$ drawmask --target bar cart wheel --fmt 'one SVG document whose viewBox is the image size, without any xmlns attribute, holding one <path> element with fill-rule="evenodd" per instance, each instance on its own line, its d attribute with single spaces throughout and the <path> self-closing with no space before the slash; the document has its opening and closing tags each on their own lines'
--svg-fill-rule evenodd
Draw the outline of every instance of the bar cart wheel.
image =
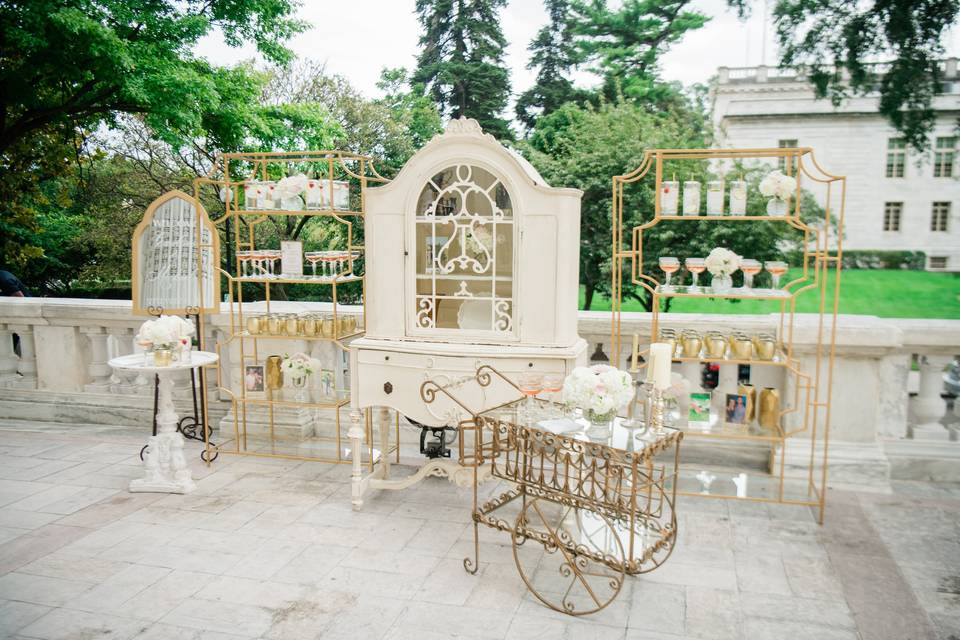
<svg viewBox="0 0 960 640">
<path fill-rule="evenodd" d="M 591 542 L 590 546 L 576 541 L 582 537 L 568 530 L 571 525 L 580 526 L 580 509 L 540 497 L 528 500 L 518 516 L 511 536 L 514 559 L 519 573 L 530 592 L 545 605 L 557 611 L 576 616 L 592 614 L 608 606 L 618 595 L 624 583 L 626 562 L 623 545 L 613 524 L 605 515 L 590 513 L 596 527 L 592 540 L 602 539 L 605 543 L 602 548 Z M 526 545 L 526 550 L 521 553 L 521 548 L 527 540 L 539 542 L 542 551 L 535 550 L 538 545 Z"/>
</svg>

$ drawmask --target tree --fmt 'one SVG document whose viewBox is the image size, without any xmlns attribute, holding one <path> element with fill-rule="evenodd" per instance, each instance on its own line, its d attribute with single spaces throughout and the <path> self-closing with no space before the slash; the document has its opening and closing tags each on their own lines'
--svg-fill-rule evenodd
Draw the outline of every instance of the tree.
<svg viewBox="0 0 960 640">
<path fill-rule="evenodd" d="M 581 202 L 580 277 L 585 290 L 584 308 L 589 309 L 597 293 L 610 294 L 612 237 L 611 231 L 612 191 L 611 176 L 627 174 L 641 164 L 645 150 L 657 148 L 701 148 L 709 145 L 702 123 L 687 111 L 673 109 L 656 114 L 625 99 L 612 104 L 604 102 L 598 107 L 568 104 L 538 121 L 529 141 L 521 145 L 522 150 L 550 184 L 575 187 L 585 191 Z M 674 255 L 678 257 L 705 256 L 714 246 L 726 246 L 742 255 L 764 260 L 782 257 L 783 224 L 758 221 L 754 223 L 726 223 L 710 221 L 662 222 L 644 235 L 644 273 L 660 278 L 656 259 L 661 255 Z M 630 229 L 653 217 L 653 179 L 649 177 L 624 188 L 624 228 Z M 706 162 L 679 161 L 670 168 L 680 180 L 695 179 L 704 184 L 708 177 Z M 649 311 L 652 302 L 645 289 L 624 284 L 624 297 L 639 300 Z M 768 168 L 737 169 L 754 184 Z M 752 211 L 762 207 L 761 202 L 751 202 Z M 629 242 L 630 234 L 625 232 L 625 241 Z M 816 204 L 805 202 L 807 209 Z"/>
<path fill-rule="evenodd" d="M 280 63 L 290 58 L 283 42 L 305 26 L 291 17 L 296 6 L 292 0 L 157 0 L 146 2 L 135 0 L 16 0 L 0 4 L 0 104 L 0 189 L 6 194 L 0 241 L 0 260 L 20 269 L 43 253 L 31 240 L 42 231 L 36 219 L 50 195 L 45 182 L 73 174 L 88 135 L 103 125 L 115 125 L 118 114 L 138 114 L 163 140 L 178 145 L 201 132 L 217 128 L 225 135 L 245 131 L 245 102 L 256 79 L 244 77 L 245 69 L 218 70 L 190 53 L 200 37 L 218 28 L 232 46 L 251 40 L 266 58 Z M 69 190 L 67 183 L 57 182 L 61 188 Z"/>
<path fill-rule="evenodd" d="M 572 26 L 579 61 L 592 65 L 592 70 L 603 78 L 603 95 L 610 101 L 616 100 L 619 93 L 630 99 L 657 102 L 660 88 L 656 76 L 658 58 L 688 31 L 702 27 L 709 19 L 697 11 L 687 10 L 692 0 L 625 0 L 619 8 L 611 9 L 605 0 L 573 0 L 571 6 L 573 11 Z"/>
<path fill-rule="evenodd" d="M 504 139 L 512 139 L 512 133 L 507 122 L 500 115 L 506 107 L 510 94 L 509 74 L 504 65 L 503 57 L 506 44 L 500 25 L 498 10 L 505 5 L 506 0 L 417 0 L 416 11 L 424 31 L 419 42 L 422 48 L 412 80 L 414 84 L 422 84 L 436 103 L 442 115 L 457 118 L 463 116 L 475 118 L 487 132 Z"/>
<path fill-rule="evenodd" d="M 550 22 L 540 29 L 528 48 L 532 55 L 527 65 L 528 69 L 538 69 L 535 85 L 519 96 L 515 108 L 518 120 L 530 130 L 534 125 L 537 117 L 548 115 L 567 102 L 581 101 L 587 92 L 576 89 L 567 74 L 577 64 L 577 60 L 570 20 L 570 0 L 545 0 Z"/>
<path fill-rule="evenodd" d="M 851 2 L 847 0 L 777 0 L 773 13 L 780 50 L 780 66 L 800 66 L 806 69 L 818 97 L 829 97 L 834 105 L 840 105 L 851 93 L 868 94 L 879 90 L 879 110 L 904 137 L 909 145 L 919 151 L 927 149 L 935 118 L 932 100 L 941 91 L 942 73 L 938 62 L 943 57 L 947 31 L 960 17 L 960 4 L 954 0 L 874 0 L 866 2 Z M 746 12 L 746 0 L 728 0 L 743 16 Z M 882 67 L 875 67 L 870 60 L 888 60 Z"/>
</svg>

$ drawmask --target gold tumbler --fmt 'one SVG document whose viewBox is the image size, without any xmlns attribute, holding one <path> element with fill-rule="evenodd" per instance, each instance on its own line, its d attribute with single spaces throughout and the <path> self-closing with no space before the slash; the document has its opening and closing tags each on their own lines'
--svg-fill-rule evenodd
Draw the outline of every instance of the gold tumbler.
<svg viewBox="0 0 960 640">
<path fill-rule="evenodd" d="M 717 332 L 711 332 L 706 335 L 704 340 L 707 357 L 713 359 L 722 359 L 725 354 L 727 345 L 726 340 L 723 335 Z"/>
<path fill-rule="evenodd" d="M 313 337 L 317 335 L 318 329 L 318 321 L 312 316 L 305 316 L 300 319 L 301 325 L 301 332 L 304 336 Z"/>
<path fill-rule="evenodd" d="M 323 316 L 321 323 L 321 333 L 323 337 L 332 338 L 336 337 L 336 334 L 333 315 L 327 314 Z"/>
<path fill-rule="evenodd" d="M 734 359 L 743 360 L 750 360 L 753 356 L 753 344 L 749 337 L 741 335 L 739 335 L 731 340 L 731 353 Z"/>
<path fill-rule="evenodd" d="M 251 335 L 259 335 L 263 329 L 260 316 L 251 316 L 247 318 L 246 324 L 247 332 Z"/>
<path fill-rule="evenodd" d="M 759 408 L 758 413 L 759 423 L 762 428 L 775 432 L 778 431 L 780 414 L 780 402 L 779 393 L 776 388 L 766 387 L 760 392 L 759 399 Z"/>
<path fill-rule="evenodd" d="M 746 396 L 746 417 L 748 424 L 754 421 L 756 413 L 756 392 L 755 388 L 752 384 L 744 383 L 740 383 L 737 390 L 737 394 Z"/>
<path fill-rule="evenodd" d="M 168 348 L 155 348 L 153 351 L 153 362 L 155 367 L 166 367 L 171 365 L 172 359 L 172 349 Z"/>
<path fill-rule="evenodd" d="M 699 335 L 691 333 L 686 333 L 681 338 L 681 352 L 683 357 L 692 358 L 699 358 L 702 345 L 702 341 Z"/>
<path fill-rule="evenodd" d="M 762 336 L 757 338 L 754 344 L 757 359 L 767 361 L 773 360 L 776 352 L 776 340 L 771 337 L 764 337 Z"/>
<path fill-rule="evenodd" d="M 289 316 L 285 318 L 285 322 L 286 334 L 292 336 L 299 335 L 299 321 L 297 317 L 293 316 Z"/>
<path fill-rule="evenodd" d="M 275 336 L 281 334 L 281 326 L 282 320 L 277 314 L 272 314 L 267 317 L 267 330 L 270 334 Z"/>
<path fill-rule="evenodd" d="M 283 376 L 281 366 L 282 360 L 280 356 L 274 355 L 266 358 L 266 385 L 268 389 L 275 390 L 280 389 L 283 385 Z"/>
</svg>

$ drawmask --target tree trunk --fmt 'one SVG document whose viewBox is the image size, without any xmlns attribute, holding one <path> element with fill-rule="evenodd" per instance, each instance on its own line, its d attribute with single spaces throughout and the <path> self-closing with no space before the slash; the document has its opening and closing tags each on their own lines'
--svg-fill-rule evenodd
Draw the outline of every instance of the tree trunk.
<svg viewBox="0 0 960 640">
<path fill-rule="evenodd" d="M 590 310 L 592 305 L 592 301 L 594 294 L 595 290 L 595 286 L 590 283 L 585 284 L 585 289 L 584 310 Z"/>
</svg>

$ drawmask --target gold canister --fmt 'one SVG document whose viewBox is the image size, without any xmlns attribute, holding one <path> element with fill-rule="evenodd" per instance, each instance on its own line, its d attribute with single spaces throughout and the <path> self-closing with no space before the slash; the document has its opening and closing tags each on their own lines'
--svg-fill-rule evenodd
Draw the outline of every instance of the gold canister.
<svg viewBox="0 0 960 640">
<path fill-rule="evenodd" d="M 323 337 L 332 338 L 336 337 L 335 333 L 334 318 L 331 314 L 325 314 L 321 321 L 321 333 Z"/>
<path fill-rule="evenodd" d="M 705 336 L 704 343 L 707 357 L 714 359 L 722 359 L 725 355 L 727 344 L 725 337 L 718 332 L 710 332 Z"/>
<path fill-rule="evenodd" d="M 703 341 L 697 333 L 685 333 L 681 338 L 681 352 L 683 357 L 692 358 L 699 358 Z"/>
<path fill-rule="evenodd" d="M 247 318 L 246 324 L 247 332 L 251 335 L 259 335 L 263 329 L 260 316 L 251 316 Z"/>
<path fill-rule="evenodd" d="M 773 337 L 763 336 L 762 337 L 758 337 L 754 343 L 755 355 L 757 359 L 766 361 L 773 360 L 776 352 L 776 341 Z"/>
<path fill-rule="evenodd" d="M 286 333 L 287 335 L 294 336 L 299 335 L 299 319 L 295 316 L 287 316 L 284 321 Z"/>
<path fill-rule="evenodd" d="M 734 359 L 743 360 L 750 360 L 753 356 L 753 344 L 749 337 L 743 335 L 739 335 L 734 338 L 731 343 L 731 354 Z"/>
<path fill-rule="evenodd" d="M 282 319 L 276 314 L 272 314 L 267 317 L 267 330 L 270 335 L 281 335 L 281 325 Z"/>
<path fill-rule="evenodd" d="M 316 318 L 310 315 L 300 318 L 302 336 L 313 337 L 317 335 L 318 329 L 318 322 Z"/>
<path fill-rule="evenodd" d="M 776 388 L 766 387 L 759 394 L 758 420 L 761 427 L 774 432 L 779 431 L 780 405 L 779 391 Z"/>
<path fill-rule="evenodd" d="M 755 418 L 756 412 L 756 392 L 755 388 L 752 384 L 744 383 L 739 383 L 737 390 L 737 394 L 746 396 L 746 418 L 748 423 L 752 423 Z"/>
<path fill-rule="evenodd" d="M 166 348 L 155 348 L 153 351 L 153 362 L 155 367 L 166 367 L 171 365 L 172 359 L 172 349 Z"/>
<path fill-rule="evenodd" d="M 283 376 L 281 366 L 282 360 L 280 356 L 274 355 L 266 358 L 266 388 L 273 390 L 280 389 L 283 385 Z"/>
</svg>

